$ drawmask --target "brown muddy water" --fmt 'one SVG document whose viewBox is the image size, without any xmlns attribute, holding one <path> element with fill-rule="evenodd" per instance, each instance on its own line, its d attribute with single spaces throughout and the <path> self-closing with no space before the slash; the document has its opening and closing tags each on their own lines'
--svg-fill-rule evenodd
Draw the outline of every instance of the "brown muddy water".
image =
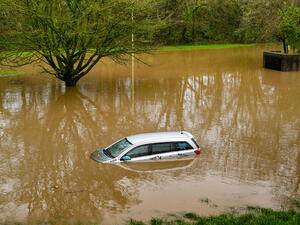
<svg viewBox="0 0 300 225">
<path fill-rule="evenodd" d="M 291 207 L 291 200 L 300 198 L 299 182 L 300 178 L 300 72 L 278 72 L 262 69 L 262 50 L 275 50 L 271 45 L 242 48 L 159 52 L 143 57 L 152 67 L 135 62 L 133 86 L 130 62 L 127 66 L 117 65 L 110 61 L 100 62 L 89 75 L 80 80 L 76 88 L 65 88 L 63 83 L 49 75 L 39 74 L 38 68 L 26 68 L 27 75 L 0 77 L 0 222 L 22 222 L 30 224 L 38 224 L 46 221 L 56 224 L 72 224 L 76 222 L 110 224 L 122 223 L 126 218 L 146 219 L 168 213 L 191 211 L 204 215 L 218 214 L 234 207 L 253 205 L 278 209 Z M 113 165 L 97 163 L 89 158 L 92 152 L 128 135 L 145 132 L 185 130 L 191 132 L 203 149 L 203 153 L 194 160 L 168 163 L 139 165 L 133 164 Z"/>
</svg>

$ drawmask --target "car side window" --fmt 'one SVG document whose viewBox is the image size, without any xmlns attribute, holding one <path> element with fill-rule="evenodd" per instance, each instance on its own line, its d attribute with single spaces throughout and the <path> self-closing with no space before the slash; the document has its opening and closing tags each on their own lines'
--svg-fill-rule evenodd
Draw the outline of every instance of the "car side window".
<svg viewBox="0 0 300 225">
<path fill-rule="evenodd" d="M 169 152 L 173 150 L 172 149 L 171 143 L 159 143 L 155 144 L 152 144 L 152 154 L 156 154 Z"/>
<path fill-rule="evenodd" d="M 144 145 L 137 147 L 132 150 L 125 155 L 128 156 L 132 158 L 145 156 L 149 155 L 149 145 Z"/>
<path fill-rule="evenodd" d="M 175 146 L 176 151 L 180 151 L 192 149 L 194 148 L 188 143 L 186 142 L 177 142 L 176 141 Z"/>
</svg>

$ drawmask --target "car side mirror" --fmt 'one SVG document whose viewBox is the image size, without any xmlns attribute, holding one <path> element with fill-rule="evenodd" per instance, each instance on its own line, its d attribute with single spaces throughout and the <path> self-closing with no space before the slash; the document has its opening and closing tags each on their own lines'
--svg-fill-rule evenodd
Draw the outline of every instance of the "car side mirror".
<svg viewBox="0 0 300 225">
<path fill-rule="evenodd" d="M 122 158 L 121 156 L 121 161 L 127 161 L 131 160 L 131 157 L 127 156 L 123 156 Z"/>
</svg>

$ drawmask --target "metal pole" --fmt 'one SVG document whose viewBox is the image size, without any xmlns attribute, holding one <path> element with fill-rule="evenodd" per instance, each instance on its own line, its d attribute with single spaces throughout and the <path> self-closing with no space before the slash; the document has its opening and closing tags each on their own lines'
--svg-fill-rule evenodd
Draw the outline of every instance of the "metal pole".
<svg viewBox="0 0 300 225">
<path fill-rule="evenodd" d="M 132 63 L 131 79 L 131 88 L 132 104 L 132 108 L 134 112 L 134 53 L 133 51 L 131 55 L 132 61 L 131 59 Z M 132 50 L 134 50 L 134 35 L 132 30 Z M 132 24 L 133 22 L 133 18 L 134 20 L 133 14 L 133 10 L 131 13 Z"/>
</svg>

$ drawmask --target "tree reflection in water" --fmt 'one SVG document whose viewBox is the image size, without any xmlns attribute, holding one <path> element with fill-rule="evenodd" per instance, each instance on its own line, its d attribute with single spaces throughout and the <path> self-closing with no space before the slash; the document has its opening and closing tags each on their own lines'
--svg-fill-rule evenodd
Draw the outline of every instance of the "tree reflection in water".
<svg viewBox="0 0 300 225">
<path fill-rule="evenodd" d="M 135 91 L 131 92 L 131 83 L 130 68 L 122 68 L 109 62 L 97 68 L 75 88 L 66 90 L 56 80 L 39 79 L 30 75 L 13 79 L 22 81 L 12 84 L 10 78 L 0 78 L 0 124 L 1 128 L 0 161 L 1 189 L 0 220 L 5 221 L 16 215 L 33 223 L 42 220 L 53 219 L 57 222 L 83 221 L 100 222 L 108 215 L 128 210 L 135 205 L 142 204 L 139 194 L 144 183 L 151 185 L 163 186 L 167 180 L 174 180 L 198 183 L 209 177 L 219 176 L 232 179 L 242 183 L 257 185 L 262 182 L 273 188 L 271 194 L 275 204 L 285 204 L 288 198 L 299 198 L 300 156 L 299 150 L 300 110 L 297 98 L 300 93 L 300 79 L 291 73 L 282 74 L 261 69 L 257 57 L 261 49 L 253 48 L 246 50 L 242 48 L 231 50 L 181 51 L 148 56 L 153 66 L 149 68 L 138 63 L 136 70 Z M 204 149 L 204 153 L 190 168 L 151 173 L 140 173 L 123 169 L 113 165 L 97 164 L 89 159 L 90 153 L 101 147 L 105 147 L 120 138 L 131 134 L 166 130 L 190 130 Z M 286 75 L 294 78 L 294 82 L 285 84 Z M 214 192 L 213 188 L 201 191 L 207 193 Z"/>
<path fill-rule="evenodd" d="M 99 209 L 107 208 L 113 211 L 122 210 L 129 205 L 138 202 L 133 192 L 121 192 L 115 182 L 125 177 L 132 179 L 132 173 L 115 168 L 108 166 L 97 165 L 88 158 L 88 154 L 97 147 L 97 139 L 103 138 L 97 125 L 105 120 L 108 115 L 98 110 L 101 116 L 97 116 L 98 121 L 95 121 L 89 109 L 97 108 L 96 104 L 87 97 L 83 95 L 76 89 L 69 89 L 63 93 L 59 93 L 59 87 L 52 86 L 48 91 L 48 95 L 35 96 L 36 90 L 26 89 L 20 90 L 20 98 L 15 98 L 13 104 L 20 104 L 19 110 L 12 113 L 8 110 L 1 110 L 4 114 L 1 119 L 10 116 L 10 121 L 3 130 L 9 139 L 3 138 L 1 150 L 5 150 L 1 158 L 1 184 L 14 184 L 5 192 L 1 208 L 5 211 L 19 216 L 18 209 L 27 210 L 27 218 L 39 219 L 68 217 L 76 215 L 83 215 L 84 219 L 95 219 L 99 221 L 103 215 Z M 27 95 L 31 102 L 25 104 Z M 11 207 L 12 202 L 17 205 Z"/>
</svg>

